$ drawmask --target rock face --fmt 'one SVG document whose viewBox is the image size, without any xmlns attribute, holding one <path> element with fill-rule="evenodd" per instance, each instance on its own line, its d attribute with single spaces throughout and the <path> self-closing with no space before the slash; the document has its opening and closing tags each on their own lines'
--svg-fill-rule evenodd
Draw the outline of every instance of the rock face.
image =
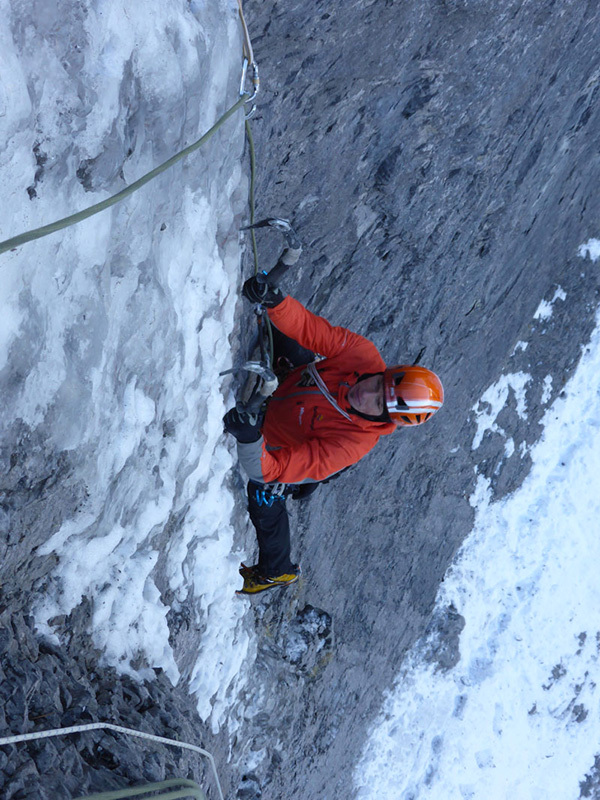
<svg viewBox="0 0 600 800">
<path fill-rule="evenodd" d="M 0 720 L 2 736 L 23 731 L 46 730 L 102 721 L 115 722 L 121 726 L 180 740 L 198 742 L 196 718 L 185 695 L 174 691 L 166 677 L 158 673 L 156 681 L 145 685 L 118 675 L 112 670 L 99 668 L 99 654 L 85 638 L 80 638 L 65 649 L 40 640 L 34 633 L 32 618 L 15 611 L 23 598 L 4 596 L 0 610 Z M 210 787 L 212 779 L 200 757 L 188 751 L 151 743 L 140 746 L 140 740 L 110 732 L 94 731 L 4 746 L 0 750 L 0 794 L 7 800 L 27 800 L 34 797 L 43 800 L 67 800 L 94 792 L 159 781 L 174 777 L 188 777 Z M 81 620 L 71 619 L 71 630 L 82 629 Z"/>
<path fill-rule="evenodd" d="M 600 61 L 594 45 L 600 26 L 597 4 L 445 1 L 299 3 L 247 0 L 245 7 L 263 85 L 252 125 L 257 148 L 257 218 L 272 213 L 292 216 L 305 245 L 304 257 L 284 287 L 315 311 L 371 337 L 389 362 L 419 362 L 440 372 L 446 391 L 446 406 L 430 425 L 390 437 L 352 470 L 318 492 L 297 517 L 293 543 L 305 575 L 300 601 L 326 610 L 332 616 L 336 642 L 329 663 L 295 700 L 294 719 L 279 726 L 281 769 L 269 772 L 264 798 L 351 797 L 351 772 L 369 725 L 409 646 L 427 631 L 439 581 L 471 525 L 474 467 L 490 478 L 498 498 L 518 486 L 530 468 L 520 446 L 539 437 L 544 377 L 552 375 L 552 401 L 571 373 L 594 322 L 599 286 L 598 268 L 576 256 L 579 245 L 598 233 L 597 103 Z M 514 440 L 515 452 L 507 458 L 505 437 L 489 432 L 474 452 L 474 404 L 502 373 L 522 372 L 532 375 L 527 387 L 527 419 L 520 419 L 512 396 L 498 421 Z M 454 662 L 459 619 L 436 620 L 439 654 L 427 650 L 426 657 L 448 667 Z M 559 285 L 565 293 L 549 319 L 533 318 L 541 299 L 552 300 Z M 259 242 L 266 268 L 273 262 L 272 242 Z M 289 690 L 271 685 L 271 695 L 292 699 Z"/>
<path fill-rule="evenodd" d="M 321 488 L 307 504 L 292 507 L 294 554 L 303 565 L 303 580 L 278 595 L 254 601 L 251 613 L 259 641 L 255 683 L 244 701 L 247 711 L 233 743 L 211 735 L 194 716 L 183 686 L 174 691 L 163 677 L 142 687 L 101 668 L 89 642 L 75 635 L 65 651 L 40 644 L 32 632 L 26 611 L 46 569 L 32 557 L 19 580 L 6 583 L 0 625 L 3 713 L 9 730 L 70 724 L 77 720 L 116 718 L 123 724 L 202 743 L 215 754 L 230 797 L 336 800 L 352 796 L 352 774 L 371 722 L 409 647 L 426 635 L 425 657 L 445 670 L 456 662 L 461 619 L 452 608 L 431 619 L 437 587 L 472 522 L 471 495 L 477 470 L 491 478 L 497 498 L 518 487 L 529 469 L 524 447 L 539 437 L 541 415 L 572 373 L 593 323 L 600 287 L 598 268 L 576 256 L 579 245 L 599 233 L 598 109 L 600 12 L 594 2 L 506 0 L 366 0 L 318 2 L 246 0 L 245 10 L 263 82 L 252 125 L 257 148 L 257 217 L 275 214 L 292 217 L 305 246 L 303 259 L 284 287 L 313 309 L 372 338 L 389 362 L 419 361 L 442 375 L 448 399 L 442 412 L 426 427 L 393 435 L 341 479 Z M 162 754 L 155 757 L 100 735 L 76 743 L 53 743 L 0 751 L 3 796 L 14 799 L 37 796 L 71 797 L 74 790 L 95 790 L 175 773 L 204 778 L 189 761 Z M 528 372 L 526 420 L 518 415 L 514 396 L 502 412 L 501 424 L 515 442 L 510 456 L 503 436 L 489 432 L 474 451 L 474 406 L 488 386 L 504 372 Z M 51 479 L 36 486 L 8 486 L 7 501 L 23 506 L 23 528 L 35 507 L 53 487 Z M 533 318 L 541 299 L 552 300 L 559 285 L 564 293 L 549 319 Z M 258 241 L 265 268 L 274 263 L 277 245 L 266 237 Z M 7 563 L 13 548 L 36 547 L 21 536 L 5 542 Z M 49 476 L 70 470 L 68 463 L 49 464 Z M 595 781 L 597 765 L 590 764 L 586 794 Z M 64 630 L 86 628 L 75 619 L 65 621 Z M 552 375 L 551 394 L 542 400 L 547 375 Z M 63 501 L 75 508 L 82 498 L 75 493 Z"/>
</svg>

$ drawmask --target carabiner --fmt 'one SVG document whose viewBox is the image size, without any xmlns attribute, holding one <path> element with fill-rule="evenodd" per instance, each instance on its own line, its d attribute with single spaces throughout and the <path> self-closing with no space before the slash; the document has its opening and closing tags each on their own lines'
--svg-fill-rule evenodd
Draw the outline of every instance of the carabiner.
<svg viewBox="0 0 600 800">
<path fill-rule="evenodd" d="M 258 68 L 257 64 L 253 60 L 251 64 L 246 56 L 243 63 L 239 96 L 248 95 L 247 99 L 244 102 L 245 104 L 252 103 L 258 94 L 260 87 L 260 81 Z M 252 66 L 252 85 L 253 89 L 252 93 L 246 91 L 245 86 L 248 75 L 248 66 Z M 255 105 L 245 117 L 248 118 L 255 112 Z"/>
</svg>

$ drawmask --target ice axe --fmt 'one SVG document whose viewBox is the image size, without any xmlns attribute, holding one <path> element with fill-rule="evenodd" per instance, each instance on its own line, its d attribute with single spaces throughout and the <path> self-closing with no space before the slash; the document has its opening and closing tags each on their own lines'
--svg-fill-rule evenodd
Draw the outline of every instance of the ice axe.
<svg viewBox="0 0 600 800">
<path fill-rule="evenodd" d="M 245 411 L 252 413 L 258 413 L 266 398 L 270 396 L 277 388 L 278 382 L 276 375 L 268 364 L 268 358 L 263 361 L 247 361 L 239 368 L 233 368 L 225 370 L 219 373 L 220 376 L 237 373 L 243 371 L 251 372 L 257 375 L 259 379 L 246 402 L 238 401 L 237 406 L 238 410 Z"/>
<path fill-rule="evenodd" d="M 248 361 L 242 365 L 241 369 L 255 373 L 259 376 L 259 380 L 246 402 L 237 402 L 238 410 L 250 413 L 258 413 L 266 398 L 274 392 L 278 383 L 276 376 L 273 371 L 267 341 L 268 337 L 265 308 L 258 303 L 255 308 L 258 328 L 258 338 L 261 356 L 261 361 Z M 267 283 L 271 286 L 276 287 L 283 277 L 288 268 L 297 262 L 302 252 L 302 245 L 298 236 L 287 219 L 274 217 L 269 217 L 242 228 L 242 230 L 253 230 L 259 228 L 267 227 L 278 231 L 284 235 L 286 246 L 274 267 L 268 272 L 258 272 L 257 279 L 260 283 Z M 222 375 L 239 371 L 235 368 L 219 373 Z"/>
<path fill-rule="evenodd" d="M 278 383 L 277 377 L 271 368 L 262 362 L 248 361 L 242 366 L 246 370 L 252 372 L 258 375 L 260 380 L 254 388 L 246 402 L 238 401 L 237 406 L 238 410 L 242 410 L 251 413 L 258 413 L 266 399 L 271 396 L 277 387 Z"/>
<path fill-rule="evenodd" d="M 286 243 L 286 247 L 281 254 L 276 264 L 268 273 L 258 271 L 257 280 L 262 283 L 267 283 L 274 287 L 278 286 L 283 276 L 289 267 L 297 263 L 302 251 L 302 245 L 300 239 L 287 219 L 274 217 L 269 217 L 260 221 L 244 227 L 241 230 L 252 230 L 264 227 L 268 227 L 278 231 L 284 235 Z"/>
</svg>

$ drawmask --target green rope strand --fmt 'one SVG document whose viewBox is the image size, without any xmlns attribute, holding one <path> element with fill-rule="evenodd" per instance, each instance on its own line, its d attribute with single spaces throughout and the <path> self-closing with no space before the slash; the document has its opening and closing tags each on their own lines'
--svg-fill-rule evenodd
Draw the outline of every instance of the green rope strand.
<svg viewBox="0 0 600 800">
<path fill-rule="evenodd" d="M 132 800 L 138 796 L 141 800 L 179 800 L 186 798 L 196 798 L 196 800 L 205 800 L 205 794 L 195 782 L 188 779 L 170 779 L 144 786 L 137 786 L 121 789 L 101 792 L 77 798 L 77 800 Z M 160 795 L 155 793 L 161 791 Z"/>
<path fill-rule="evenodd" d="M 235 104 L 224 113 L 221 117 L 201 138 L 125 188 L 114 195 L 84 210 L 57 221 L 21 234 L 0 243 L 0 254 L 33 240 L 40 238 L 75 224 L 112 206 L 129 196 L 170 167 L 196 150 L 215 134 L 218 129 L 246 102 L 248 96 L 242 95 Z"/>
<path fill-rule="evenodd" d="M 245 123 L 246 134 L 249 146 L 250 164 L 250 181 L 249 196 L 250 224 L 254 224 L 255 214 L 255 186 L 256 166 L 255 147 L 251 128 L 248 118 Z M 271 323 L 269 317 L 265 314 L 263 318 L 268 339 L 269 355 L 271 364 L 273 363 L 274 353 L 273 333 Z M 255 275 L 259 270 L 258 248 L 256 240 L 255 229 L 250 229 L 251 235 Z"/>
<path fill-rule="evenodd" d="M 248 119 L 246 119 L 245 124 L 246 135 L 249 143 L 250 165 L 250 186 L 249 195 L 250 217 L 250 224 L 254 224 L 255 214 L 255 185 L 256 163 L 254 142 L 251 127 Z M 254 261 L 255 275 L 259 270 L 258 254 L 255 230 L 251 228 L 251 235 Z"/>
</svg>

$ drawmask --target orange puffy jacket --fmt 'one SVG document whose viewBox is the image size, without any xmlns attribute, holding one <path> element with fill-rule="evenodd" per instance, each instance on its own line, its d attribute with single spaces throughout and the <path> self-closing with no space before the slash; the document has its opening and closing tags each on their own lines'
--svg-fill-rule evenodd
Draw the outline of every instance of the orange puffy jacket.
<svg viewBox="0 0 600 800">
<path fill-rule="evenodd" d="M 347 398 L 348 390 L 362 374 L 383 372 L 386 365 L 374 344 L 367 339 L 341 327 L 334 327 L 327 320 L 310 312 L 289 295 L 277 307 L 268 310 L 270 320 L 280 331 L 306 348 L 325 357 L 316 364 L 319 374 L 344 415 L 330 403 L 304 366 L 294 369 L 280 385 L 270 399 L 263 425 L 261 438 L 258 442 L 237 444 L 240 461 L 250 480 L 265 483 L 277 482 L 293 484 L 321 481 L 357 462 L 373 448 L 382 434 L 391 434 L 397 427 L 391 422 L 371 421 L 352 413 Z"/>
</svg>

